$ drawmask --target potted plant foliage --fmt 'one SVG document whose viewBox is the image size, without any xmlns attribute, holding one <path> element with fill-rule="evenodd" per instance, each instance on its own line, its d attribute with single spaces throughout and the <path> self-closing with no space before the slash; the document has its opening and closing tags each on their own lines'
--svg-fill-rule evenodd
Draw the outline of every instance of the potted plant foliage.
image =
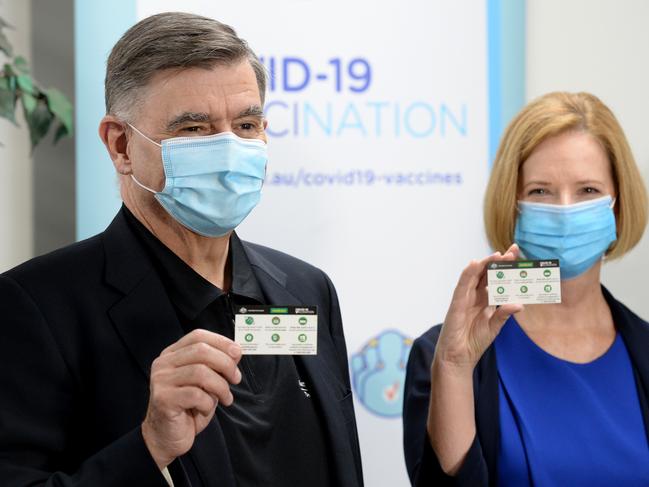
<svg viewBox="0 0 649 487">
<path fill-rule="evenodd" d="M 58 90 L 54 88 L 43 88 L 32 78 L 26 58 L 16 55 L 4 31 L 12 27 L 0 17 L 0 61 L 4 57 L 0 71 L 0 116 L 16 124 L 16 111 L 20 105 L 29 129 L 32 150 L 50 131 L 54 130 L 54 144 L 63 137 L 72 136 L 73 132 L 73 109 L 69 100 Z"/>
</svg>

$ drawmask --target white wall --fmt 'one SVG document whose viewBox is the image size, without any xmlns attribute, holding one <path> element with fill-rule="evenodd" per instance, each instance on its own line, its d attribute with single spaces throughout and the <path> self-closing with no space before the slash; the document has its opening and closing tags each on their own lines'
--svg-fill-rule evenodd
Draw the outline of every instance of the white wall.
<svg viewBox="0 0 649 487">
<path fill-rule="evenodd" d="M 0 273 L 33 256 L 33 218 L 32 159 L 30 153 L 29 133 L 22 117 L 22 109 L 19 110 L 18 122 L 20 126 L 16 127 L 4 119 L 0 118 L 0 141 L 3 145 L 0 149 Z M 31 0 L 0 0 L 0 16 L 11 25 L 16 26 L 14 30 L 5 30 L 14 48 L 15 52 L 24 55 L 27 59 L 31 59 Z"/>
<path fill-rule="evenodd" d="M 649 1 L 643 0 L 528 0 L 527 23 L 527 98 L 530 99 L 553 90 L 588 91 L 598 96 L 614 111 L 626 133 L 646 184 L 649 183 L 649 125 L 646 118 L 649 113 L 649 64 L 646 59 L 649 52 Z M 619 261 L 614 261 L 604 266 L 603 283 L 620 299 L 644 319 L 649 319 L 649 291 L 644 279 L 649 267 L 649 232 L 645 232 L 644 238 L 634 250 Z"/>
</svg>

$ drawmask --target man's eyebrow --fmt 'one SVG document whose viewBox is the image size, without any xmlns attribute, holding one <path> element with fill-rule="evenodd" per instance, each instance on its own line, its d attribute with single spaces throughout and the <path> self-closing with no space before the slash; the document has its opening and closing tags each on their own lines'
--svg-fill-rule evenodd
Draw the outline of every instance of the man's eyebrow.
<svg viewBox="0 0 649 487">
<path fill-rule="evenodd" d="M 258 105 L 251 105 L 251 106 L 244 110 L 239 113 L 237 117 L 238 118 L 249 116 L 252 116 L 263 117 L 264 113 L 262 107 Z"/>
<path fill-rule="evenodd" d="M 172 132 L 184 124 L 188 122 L 196 122 L 205 123 L 210 121 L 210 117 L 208 113 L 189 112 L 185 112 L 173 118 L 167 125 L 167 130 Z"/>
</svg>

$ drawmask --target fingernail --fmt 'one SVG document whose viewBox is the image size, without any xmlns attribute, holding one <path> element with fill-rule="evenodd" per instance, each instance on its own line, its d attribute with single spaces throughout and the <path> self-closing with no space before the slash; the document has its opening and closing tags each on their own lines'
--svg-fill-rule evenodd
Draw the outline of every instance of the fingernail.
<svg viewBox="0 0 649 487">
<path fill-rule="evenodd" d="M 242 375 L 240 370 L 237 366 L 235 373 L 235 383 L 237 383 L 237 384 L 241 381 L 242 377 Z"/>
</svg>

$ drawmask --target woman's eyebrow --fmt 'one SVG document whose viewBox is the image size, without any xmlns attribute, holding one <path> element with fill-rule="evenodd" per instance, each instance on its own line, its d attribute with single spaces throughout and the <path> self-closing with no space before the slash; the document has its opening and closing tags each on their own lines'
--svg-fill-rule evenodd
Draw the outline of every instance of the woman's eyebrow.
<svg viewBox="0 0 649 487">
<path fill-rule="evenodd" d="M 546 186 L 552 185 L 551 184 L 551 183 L 547 181 L 539 180 L 532 180 L 523 185 L 523 188 L 525 188 L 531 185 Z"/>
</svg>

